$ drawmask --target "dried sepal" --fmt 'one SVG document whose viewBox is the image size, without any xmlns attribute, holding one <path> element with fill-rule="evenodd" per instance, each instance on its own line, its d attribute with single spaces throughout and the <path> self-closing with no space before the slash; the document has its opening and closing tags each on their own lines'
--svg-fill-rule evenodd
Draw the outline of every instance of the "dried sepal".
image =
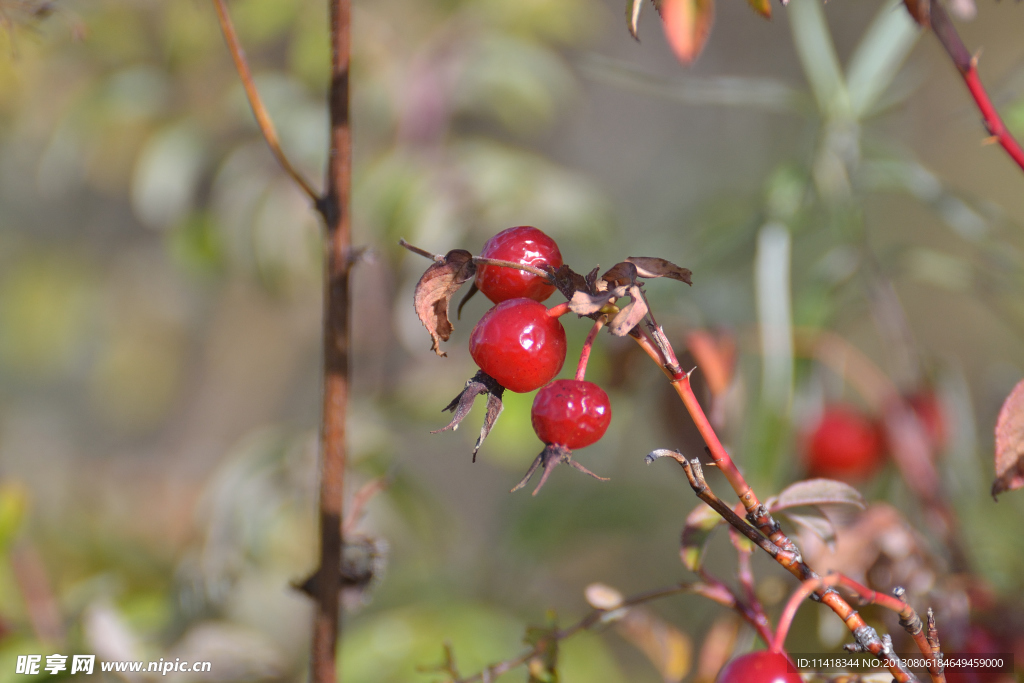
<svg viewBox="0 0 1024 683">
<path fill-rule="evenodd" d="M 461 286 L 475 275 L 476 269 L 471 252 L 457 249 L 448 252 L 442 259 L 432 264 L 423 274 L 416 286 L 414 296 L 414 306 L 418 317 L 432 338 L 432 349 L 438 355 L 443 357 L 447 354 L 440 350 L 440 342 L 450 339 L 453 328 L 448 316 L 448 310 L 452 296 Z"/>
<path fill-rule="evenodd" d="M 560 463 L 564 463 L 598 480 L 605 481 L 609 480 L 594 473 L 576 461 L 572 459 L 572 451 L 566 447 L 555 444 L 547 444 L 544 449 L 535 459 L 522 479 L 510 492 L 514 492 L 525 487 L 539 467 L 544 469 L 540 480 L 532 495 L 536 495 L 546 482 L 552 470 Z"/>
<path fill-rule="evenodd" d="M 683 282 L 692 286 L 692 271 L 686 268 L 681 267 L 665 259 L 657 257 L 631 257 L 626 258 L 626 262 L 633 264 L 636 269 L 637 276 L 644 278 L 659 278 L 663 277 Z"/>
<path fill-rule="evenodd" d="M 595 314 L 607 305 L 624 296 L 628 293 L 628 286 L 621 286 L 608 291 L 596 294 L 591 294 L 585 291 L 578 291 L 574 293 L 569 302 L 569 306 L 570 310 L 578 315 L 585 316 L 589 316 Z"/>
<path fill-rule="evenodd" d="M 481 369 L 466 384 L 463 390 L 442 410 L 454 413 L 453 418 L 449 424 L 441 429 L 432 431 L 431 435 L 450 430 L 454 431 L 471 410 L 477 396 L 481 394 L 487 394 L 487 409 L 481 431 L 472 453 L 473 462 L 475 462 L 477 454 L 484 441 L 503 410 L 502 398 L 505 388 Z"/>
<path fill-rule="evenodd" d="M 576 292 L 596 293 L 588 279 L 572 270 L 569 266 L 563 264 L 553 274 L 555 286 L 566 298 L 571 300 Z"/>
<path fill-rule="evenodd" d="M 996 476 L 991 490 L 994 498 L 1002 492 L 1024 488 L 1024 379 L 1014 387 L 1005 401 L 998 416 L 995 432 L 995 470 Z"/>
<path fill-rule="evenodd" d="M 632 37 L 639 42 L 638 29 L 638 25 L 644 0 L 627 0 L 626 8 L 627 26 Z"/>
</svg>

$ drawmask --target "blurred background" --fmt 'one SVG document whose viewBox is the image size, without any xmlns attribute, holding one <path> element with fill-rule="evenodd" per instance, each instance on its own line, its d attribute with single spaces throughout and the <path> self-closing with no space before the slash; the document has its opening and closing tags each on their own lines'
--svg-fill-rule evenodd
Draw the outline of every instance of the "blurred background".
<svg viewBox="0 0 1024 683">
<path fill-rule="evenodd" d="M 694 375 L 727 445 L 764 499 L 808 474 L 808 440 L 834 406 L 843 405 L 880 434 L 874 465 L 852 481 L 877 505 L 859 517 L 838 515 L 840 563 L 821 544 L 809 554 L 887 590 L 901 581 L 920 610 L 935 604 L 953 652 L 971 648 L 970 638 L 1007 653 L 1024 630 L 1022 495 L 990 498 L 995 414 L 1024 369 L 1024 177 L 998 146 L 981 146 L 985 130 L 955 69 L 932 36 L 919 34 L 892 3 L 794 0 L 768 23 L 740 2 L 722 2 L 704 55 L 689 69 L 676 62 L 650 6 L 640 19 L 640 44 L 627 33 L 621 0 L 356 0 L 354 10 L 355 241 L 373 254 L 355 270 L 351 489 L 387 473 L 392 485 L 369 503 L 358 531 L 387 545 L 387 561 L 368 592 L 348 596 L 343 671 L 347 683 L 434 680 L 448 640 L 463 674 L 519 653 L 527 624 L 572 623 L 588 611 L 583 588 L 599 581 L 628 594 L 693 578 L 678 557 L 679 531 L 696 500 L 676 466 L 641 464 L 654 447 L 700 452 L 691 426 L 659 371 L 627 340 L 600 336 L 587 375 L 611 394 L 614 421 L 604 439 L 577 456 L 608 484 L 559 467 L 539 496 L 507 493 L 542 447 L 528 423 L 532 395 L 506 394 L 505 411 L 472 465 L 480 407 L 459 431 L 429 436 L 449 421 L 441 410 L 475 371 L 466 340 L 486 301 L 471 300 L 440 360 L 412 308 L 412 288 L 428 262 L 397 247 L 400 236 L 432 252 L 472 249 L 506 226 L 534 224 L 556 238 L 567 263 L 582 273 L 632 255 L 662 256 L 693 270 L 694 286 L 655 280 L 647 288 L 653 310 Z M 210 659 L 213 680 L 305 680 L 311 608 L 291 585 L 314 570 L 317 437 L 320 391 L 320 227 L 304 196 L 278 169 L 257 131 L 209 4 L 196 0 L 0 1 L 0 677 L 13 680 L 17 654 L 94 653 L 103 659 Z M 317 180 L 325 162 L 328 56 L 325 3 L 314 0 L 238 0 L 230 6 L 261 90 L 292 161 Z M 654 604 L 640 626 L 580 634 L 562 645 L 563 681 L 711 680 L 725 653 L 757 646 L 731 613 L 698 597 L 678 596 Z M 1009 126 L 1024 136 L 1024 7 L 982 0 L 959 8 L 961 32 Z M 836 651 L 845 634 L 834 615 L 807 604 L 788 642 L 793 652 Z M 757 555 L 758 594 L 773 616 L 795 583 Z M 711 540 L 706 566 L 732 584 L 737 564 L 725 533 Z M 930 400 L 902 441 L 891 417 Z M 587 321 L 566 320 L 572 360 L 588 331 Z M 935 476 L 932 501 L 908 475 Z M 899 631 L 887 616 L 865 609 L 874 623 Z"/>
</svg>

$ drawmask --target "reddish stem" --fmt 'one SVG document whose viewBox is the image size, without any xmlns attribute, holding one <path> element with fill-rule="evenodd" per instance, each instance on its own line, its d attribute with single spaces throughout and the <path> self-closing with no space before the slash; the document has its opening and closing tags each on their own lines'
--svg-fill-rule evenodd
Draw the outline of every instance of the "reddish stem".
<svg viewBox="0 0 1024 683">
<path fill-rule="evenodd" d="M 594 341 L 598 333 L 607 320 L 607 315 L 602 315 L 596 320 L 589 333 L 584 343 L 581 353 L 575 377 L 576 381 L 583 381 Z"/>
<path fill-rule="evenodd" d="M 548 309 L 547 314 L 550 317 L 557 318 L 570 312 L 569 302 L 564 302 Z"/>
<path fill-rule="evenodd" d="M 960 72 L 970 93 L 975 101 L 982 115 L 983 121 L 992 138 L 997 141 L 1017 164 L 1024 170 L 1024 151 L 1005 126 L 980 80 L 977 71 L 977 59 L 970 54 L 956 30 L 948 14 L 939 1 L 932 1 L 930 5 L 930 23 L 936 36 Z"/>
<path fill-rule="evenodd" d="M 839 582 L 839 576 L 835 574 L 830 574 L 823 577 L 812 578 L 803 582 L 791 596 L 780 617 L 774 639 L 770 646 L 771 652 L 782 653 L 784 643 L 796 613 L 804 600 L 812 594 L 824 587 L 831 586 Z"/>
</svg>

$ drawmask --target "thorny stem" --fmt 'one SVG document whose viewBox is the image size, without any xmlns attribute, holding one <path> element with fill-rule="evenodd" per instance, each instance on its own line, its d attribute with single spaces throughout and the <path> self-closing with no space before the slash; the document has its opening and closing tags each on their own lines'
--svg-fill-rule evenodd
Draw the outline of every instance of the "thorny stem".
<svg viewBox="0 0 1024 683">
<path fill-rule="evenodd" d="M 551 640 L 558 641 L 564 640 L 579 632 L 621 617 L 619 611 L 658 599 L 689 592 L 701 594 L 708 592 L 707 587 L 700 584 L 682 583 L 640 593 L 627 598 L 618 606 L 612 610 L 594 609 L 572 626 L 554 631 L 550 640 L 544 640 L 528 651 L 514 658 L 490 665 L 480 672 L 465 678 L 458 678 L 452 683 L 473 683 L 477 681 L 488 681 L 528 662 L 541 654 Z M 612 615 L 610 619 L 607 615 Z"/>
<path fill-rule="evenodd" d="M 274 124 L 261 99 L 226 5 L 225 0 L 213 0 L 220 26 L 246 94 L 249 103 L 261 132 L 279 165 L 305 193 L 315 205 L 320 201 L 320 195 L 297 169 L 292 165 L 283 151 Z"/>
<path fill-rule="evenodd" d="M 607 315 L 601 315 L 594 323 L 585 340 L 581 353 L 575 377 L 576 381 L 584 381 L 586 369 L 591 353 L 592 347 L 598 333 L 607 321 Z"/>
<path fill-rule="evenodd" d="M 965 83 L 981 114 L 985 126 L 994 142 L 998 142 L 1015 162 L 1024 170 L 1024 151 L 1006 127 L 981 82 L 977 72 L 977 58 L 971 55 L 958 34 L 948 14 L 939 1 L 930 1 L 930 21 L 932 29 L 963 78 Z"/>
<path fill-rule="evenodd" d="M 789 547 L 785 548 L 773 543 L 716 496 L 705 481 L 699 459 L 689 461 L 677 451 L 657 450 L 646 456 L 648 464 L 661 457 L 671 457 L 681 465 L 694 492 L 730 524 L 768 554 L 797 578 L 803 582 L 822 579 L 802 559 L 795 545 L 783 535 Z M 814 584 L 808 595 L 813 593 L 817 600 L 828 606 L 842 619 L 854 636 L 858 647 L 887 660 L 887 666 L 898 683 L 907 683 L 917 680 L 903 665 L 877 634 L 839 593 L 818 583 Z M 776 638 L 782 629 L 776 631 Z"/>
</svg>

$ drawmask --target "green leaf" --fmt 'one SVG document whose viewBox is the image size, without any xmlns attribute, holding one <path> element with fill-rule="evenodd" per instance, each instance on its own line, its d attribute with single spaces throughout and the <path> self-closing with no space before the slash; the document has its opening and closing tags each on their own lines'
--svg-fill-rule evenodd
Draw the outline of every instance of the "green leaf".
<svg viewBox="0 0 1024 683">
<path fill-rule="evenodd" d="M 890 84 L 921 33 L 914 21 L 900 6 L 901 2 L 894 0 L 884 4 L 863 36 L 849 61 L 847 72 L 847 84 L 851 108 L 855 117 L 859 119 L 867 115 Z"/>
</svg>

